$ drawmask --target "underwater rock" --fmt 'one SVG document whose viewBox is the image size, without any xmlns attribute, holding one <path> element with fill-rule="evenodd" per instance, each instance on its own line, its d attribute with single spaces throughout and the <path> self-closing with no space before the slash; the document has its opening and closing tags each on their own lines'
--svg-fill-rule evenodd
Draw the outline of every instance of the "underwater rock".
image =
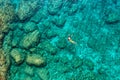
<svg viewBox="0 0 120 80">
<path fill-rule="evenodd" d="M 0 40 L 4 39 L 3 38 L 3 34 L 1 32 L 0 34 Z"/>
<path fill-rule="evenodd" d="M 56 16 L 54 17 L 52 21 L 54 24 L 60 28 L 62 28 L 64 25 L 66 21 L 65 15 L 61 15 L 63 16 L 58 16 L 60 17 Z"/>
<path fill-rule="evenodd" d="M 40 8 L 38 12 L 37 10 L 37 12 L 31 19 L 31 21 L 36 22 L 34 23 L 38 23 L 43 19 L 44 19 L 48 18 L 48 14 L 46 8 L 42 8 L 41 10 Z M 38 18 L 38 16 L 39 16 L 39 17 Z"/>
<path fill-rule="evenodd" d="M 101 31 L 98 36 L 98 34 L 92 37 L 92 36 L 89 38 L 87 43 L 88 47 L 89 47 L 96 51 L 103 53 L 105 53 L 109 44 L 109 39 L 106 44 L 107 36 L 103 34 L 102 33 Z"/>
<path fill-rule="evenodd" d="M 50 47 L 50 45 L 48 49 L 45 50 L 52 55 L 55 55 L 57 53 L 57 49 L 53 46 Z"/>
<path fill-rule="evenodd" d="M 112 10 L 113 11 L 109 11 L 105 14 L 108 16 L 105 16 L 105 22 L 108 24 L 114 24 L 119 22 L 120 20 L 120 16 L 119 12 L 114 11 Z"/>
<path fill-rule="evenodd" d="M 10 78 L 10 80 L 14 79 L 15 80 L 34 80 L 31 76 L 19 70 L 14 74 L 14 76 Z M 38 80 L 37 78 L 36 80 Z"/>
<path fill-rule="evenodd" d="M 78 80 L 100 80 L 98 79 L 97 79 L 96 75 L 92 72 L 86 72 L 88 73 L 83 73 L 79 75 Z"/>
<path fill-rule="evenodd" d="M 21 64 L 23 62 L 24 58 L 24 56 L 21 50 L 17 48 L 13 49 L 12 50 L 10 53 L 11 57 L 12 57 L 16 64 Z"/>
<path fill-rule="evenodd" d="M 28 54 L 26 59 L 26 63 L 29 65 L 38 66 L 44 66 L 45 64 L 45 59 L 39 55 L 35 54 Z"/>
<path fill-rule="evenodd" d="M 72 70 L 72 67 L 70 65 L 61 63 L 59 63 L 54 66 L 58 68 L 56 70 L 61 73 L 66 73 Z"/>
<path fill-rule="evenodd" d="M 36 44 L 39 40 L 39 35 L 40 37 L 39 32 L 40 31 L 36 30 L 31 33 L 27 33 L 29 34 L 25 35 L 21 41 L 21 44 L 20 44 L 23 48 L 27 48 L 31 47 L 31 46 Z"/>
<path fill-rule="evenodd" d="M 95 49 L 95 44 L 96 46 L 97 39 L 96 39 L 92 37 L 90 37 L 87 43 L 88 47 L 89 47 L 93 49 Z"/>
<path fill-rule="evenodd" d="M 84 59 L 83 64 L 88 67 L 89 70 L 93 70 L 94 68 L 94 63 L 90 60 L 85 60 Z"/>
<path fill-rule="evenodd" d="M 108 66 L 103 65 L 98 68 L 98 73 L 101 75 L 108 75 L 109 70 L 111 70 L 111 68 L 106 67 Z"/>
<path fill-rule="evenodd" d="M 28 75 L 33 76 L 34 74 L 34 68 L 30 66 L 26 66 L 24 70 L 24 72 Z"/>
<path fill-rule="evenodd" d="M 48 20 L 44 20 L 43 23 L 43 24 L 46 28 L 50 28 L 52 25 L 51 24 L 51 20 L 49 18 Z"/>
<path fill-rule="evenodd" d="M 63 56 L 60 58 L 59 59 L 61 63 L 65 64 L 69 64 L 69 60 L 70 61 L 67 56 L 63 55 L 65 56 Z M 55 59 L 55 63 L 57 59 L 54 57 Z"/>
<path fill-rule="evenodd" d="M 12 37 L 12 46 L 15 47 L 19 47 L 19 42 L 24 34 L 23 30 L 22 30 L 18 28 L 15 30 L 11 32 L 13 32 Z"/>
<path fill-rule="evenodd" d="M 17 28 L 17 29 L 13 31 L 14 36 L 13 34 L 14 37 L 18 37 L 21 38 L 24 34 L 24 33 L 23 29 Z M 19 23 L 17 27 L 20 25 Z"/>
<path fill-rule="evenodd" d="M 26 32 L 30 32 L 34 31 L 37 27 L 37 25 L 33 22 L 27 22 L 23 28 L 25 31 Z"/>
<path fill-rule="evenodd" d="M 3 43 L 3 45 L 2 45 L 5 51 L 9 53 L 12 47 L 11 48 L 12 37 L 12 33 L 13 35 L 12 31 L 9 31 L 7 35 L 5 36 L 3 40 L 4 40 Z"/>
<path fill-rule="evenodd" d="M 37 10 L 37 13 L 31 18 L 31 22 L 32 21 L 36 23 L 38 23 L 42 18 L 40 10 L 41 11 L 40 9 L 38 12 Z M 38 16 L 39 16 L 39 17 L 38 18 Z"/>
<path fill-rule="evenodd" d="M 77 12 L 78 8 L 78 5 L 77 4 L 73 4 L 69 11 L 70 16 L 71 15 Z"/>
<path fill-rule="evenodd" d="M 37 24 L 38 29 L 41 35 L 41 38 L 44 39 L 46 38 L 45 34 L 49 28 L 51 26 L 44 26 L 43 23 L 38 23 L 40 24 Z"/>
<path fill-rule="evenodd" d="M 14 37 L 14 39 L 12 41 L 12 46 L 14 47 L 18 46 L 17 43 L 18 45 L 19 39 L 18 37 Z"/>
<path fill-rule="evenodd" d="M 83 64 L 83 59 L 80 58 L 80 57 L 76 57 L 72 59 L 72 62 L 73 66 L 72 64 L 73 68 L 76 68 L 74 69 L 81 67 Z"/>
<path fill-rule="evenodd" d="M 48 41 L 45 41 L 41 43 L 38 45 L 38 48 L 47 52 L 49 53 L 47 54 L 55 55 L 57 52 L 57 48 L 54 46 Z"/>
<path fill-rule="evenodd" d="M 7 4 L 7 1 L 9 2 L 9 0 L 6 1 L 3 1 L 3 0 L 1 1 L 0 2 L 2 2 L 0 3 L 2 6 L 0 6 L 0 47 L 2 47 L 2 44 L 3 44 L 2 38 L 3 39 L 5 33 L 7 33 L 9 31 L 9 29 L 10 28 L 8 24 L 13 21 L 12 20 L 14 19 L 14 9 L 12 5 L 9 5 Z M 6 5 L 3 5 L 3 4 L 6 4 Z M 1 3 L 2 3 L 2 4 Z"/>
<path fill-rule="evenodd" d="M 41 0 L 35 0 L 37 1 L 31 0 L 32 1 L 26 0 L 21 0 L 21 3 L 19 5 L 20 7 L 18 9 L 17 14 L 20 20 L 24 20 L 29 18 L 33 15 L 34 15 L 38 8 L 40 8 Z"/>
<path fill-rule="evenodd" d="M 2 42 L 4 34 L 0 33 L 0 47 L 2 47 L 2 44 L 3 40 Z"/>
<path fill-rule="evenodd" d="M 39 77 L 43 80 L 49 80 L 49 76 L 50 78 L 49 73 L 47 69 L 39 69 L 38 71 L 37 69 L 37 73 Z"/>
<path fill-rule="evenodd" d="M 65 38 L 65 37 L 61 38 L 60 38 L 56 44 L 58 48 L 63 49 L 67 46 L 67 42 Z"/>
<path fill-rule="evenodd" d="M 57 48 L 51 44 L 49 42 L 47 45 L 46 43 L 45 51 L 46 51 L 52 55 L 55 55 L 57 52 Z"/>
<path fill-rule="evenodd" d="M 49 14 L 54 15 L 58 12 L 59 12 L 62 7 L 63 0 L 56 0 L 58 1 L 54 0 L 49 0 L 48 5 L 48 10 Z"/>
<path fill-rule="evenodd" d="M 15 13 L 14 6 L 10 3 L 7 3 L 7 1 L 9 2 L 9 0 L 6 1 L 3 1 L 3 4 L 5 5 L 0 6 L 1 7 L 0 10 L 0 25 L 1 25 L 1 23 L 4 25 L 8 24 L 8 23 L 13 21 L 15 17 Z M 4 26 L 1 26 L 0 27 L 2 27 Z"/>
<path fill-rule="evenodd" d="M 0 39 L 0 49 L 2 46 L 2 41 Z"/>
<path fill-rule="evenodd" d="M 53 30 L 48 30 L 46 33 L 47 38 L 50 39 L 57 36 L 57 33 Z"/>
</svg>

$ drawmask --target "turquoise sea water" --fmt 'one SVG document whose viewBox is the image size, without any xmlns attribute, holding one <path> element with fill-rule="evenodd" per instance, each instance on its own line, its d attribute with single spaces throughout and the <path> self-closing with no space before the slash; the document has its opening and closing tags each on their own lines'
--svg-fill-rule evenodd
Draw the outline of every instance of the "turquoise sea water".
<svg viewBox="0 0 120 80">
<path fill-rule="evenodd" d="M 10 63 L 8 71 L 8 80 L 120 80 L 120 0 L 4 0 L 0 0 L 0 4 L 3 14 L 6 14 L 0 19 L 6 20 L 7 18 L 6 25 L 8 22 L 8 29 L 2 32 L 4 35 L 2 42 L 2 47 L 7 54 L 10 58 Z M 1 30 L 2 31 L 2 25 L 0 25 Z M 1 15 L 2 13 L 0 13 L 0 17 Z"/>
</svg>

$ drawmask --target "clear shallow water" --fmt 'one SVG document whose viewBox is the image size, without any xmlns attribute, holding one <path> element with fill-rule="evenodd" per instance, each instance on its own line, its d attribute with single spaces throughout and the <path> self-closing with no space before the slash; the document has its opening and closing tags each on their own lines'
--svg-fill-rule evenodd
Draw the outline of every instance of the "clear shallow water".
<svg viewBox="0 0 120 80">
<path fill-rule="evenodd" d="M 104 1 L 100 0 L 64 0 L 66 1 L 60 0 L 35 0 L 37 1 L 31 0 L 9 0 L 7 1 L 0 1 L 0 8 L 1 6 L 0 13 L 1 19 L 0 27 L 1 35 L 4 37 L 0 37 L 0 45 L 1 49 L 5 52 L 3 55 L 5 54 L 10 57 L 4 59 L 9 62 L 8 68 L 4 67 L 7 71 L 4 72 L 5 76 L 1 75 L 4 77 L 6 76 L 8 80 L 103 80 L 119 80 L 120 78 L 120 38 L 120 0 L 108 0 Z M 1 65 L 5 65 L 8 63 L 4 63 Z M 5 79 L 0 78 L 3 80 Z"/>
</svg>

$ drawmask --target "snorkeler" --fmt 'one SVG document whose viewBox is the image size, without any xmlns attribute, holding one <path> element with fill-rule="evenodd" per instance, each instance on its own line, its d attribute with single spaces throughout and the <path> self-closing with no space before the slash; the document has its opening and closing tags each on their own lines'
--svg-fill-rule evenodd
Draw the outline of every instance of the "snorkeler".
<svg viewBox="0 0 120 80">
<path fill-rule="evenodd" d="M 73 44 L 77 44 L 74 40 L 73 41 L 71 37 L 73 36 L 71 35 L 68 36 L 68 41 Z"/>
</svg>

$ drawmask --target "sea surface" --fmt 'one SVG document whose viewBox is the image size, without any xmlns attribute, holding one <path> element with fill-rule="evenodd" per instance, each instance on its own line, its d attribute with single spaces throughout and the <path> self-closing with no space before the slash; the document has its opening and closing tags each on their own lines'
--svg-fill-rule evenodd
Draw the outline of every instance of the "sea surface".
<svg viewBox="0 0 120 80">
<path fill-rule="evenodd" d="M 0 0 L 0 80 L 120 80 L 120 0 Z"/>
</svg>

